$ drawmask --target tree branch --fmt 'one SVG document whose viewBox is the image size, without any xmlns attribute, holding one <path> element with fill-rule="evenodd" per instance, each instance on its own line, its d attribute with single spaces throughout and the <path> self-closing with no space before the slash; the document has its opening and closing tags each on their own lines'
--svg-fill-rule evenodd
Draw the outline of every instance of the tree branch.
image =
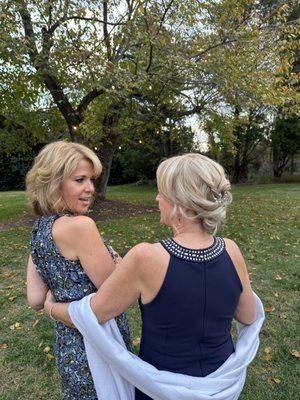
<svg viewBox="0 0 300 400">
<path fill-rule="evenodd" d="M 105 93 L 106 90 L 104 89 L 94 89 L 86 95 L 81 101 L 78 106 L 76 112 L 80 114 L 81 115 L 85 112 L 89 104 L 97 97 Z"/>
<path fill-rule="evenodd" d="M 34 63 L 35 63 L 39 54 L 35 43 L 35 37 L 33 28 L 31 18 L 24 1 L 20 1 L 21 6 L 20 9 L 20 13 L 23 24 L 25 35 L 25 37 L 27 41 L 27 48 L 28 46 L 30 60 Z"/>
<path fill-rule="evenodd" d="M 82 116 L 75 113 L 75 112 L 68 98 L 64 93 L 62 88 L 57 78 L 51 74 L 51 70 L 48 61 L 49 53 L 51 46 L 51 38 L 48 31 L 43 30 L 43 49 L 39 54 L 35 41 L 35 37 L 31 17 L 24 1 L 21 1 L 21 7 L 19 11 L 23 24 L 30 60 L 36 70 L 40 75 L 44 83 L 52 95 L 54 101 L 64 118 L 69 128 L 70 135 L 73 141 L 78 138 L 78 134 L 73 129 L 74 126 L 78 126 L 82 121 Z"/>
<path fill-rule="evenodd" d="M 171 7 L 174 2 L 174 0 L 171 0 L 167 6 L 166 6 L 163 14 L 161 18 L 159 26 L 159 30 L 158 31 L 160 31 L 160 29 L 161 29 L 164 22 L 167 14 Z"/>
<path fill-rule="evenodd" d="M 111 60 L 111 45 L 108 30 L 108 2 L 107 0 L 103 0 L 103 17 L 104 21 L 103 26 L 103 31 L 104 41 L 106 46 L 107 52 L 107 56 L 108 60 Z"/>
<path fill-rule="evenodd" d="M 86 21 L 95 22 L 107 25 L 115 26 L 119 26 L 124 25 L 127 23 L 117 22 L 110 22 L 96 18 L 92 17 L 87 17 L 72 15 L 74 16 L 65 16 L 56 21 L 49 29 L 49 32 L 54 33 L 55 30 L 61 25 L 65 22 L 71 20 L 79 20 Z"/>
</svg>

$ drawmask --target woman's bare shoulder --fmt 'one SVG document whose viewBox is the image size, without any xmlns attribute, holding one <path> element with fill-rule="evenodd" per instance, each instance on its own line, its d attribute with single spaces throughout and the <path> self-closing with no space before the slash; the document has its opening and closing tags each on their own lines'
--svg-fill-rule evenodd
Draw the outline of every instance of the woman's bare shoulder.
<svg viewBox="0 0 300 400">
<path fill-rule="evenodd" d="M 160 244 L 161 243 L 153 243 L 143 242 L 138 244 L 131 249 L 131 252 L 137 257 L 141 259 L 150 259 L 155 258 L 162 252 L 162 248 Z"/>
<path fill-rule="evenodd" d="M 67 238 L 72 241 L 82 239 L 82 234 L 86 238 L 87 235 L 99 234 L 97 227 L 93 219 L 87 216 L 83 216 L 75 216 L 69 217 L 67 216 L 59 218 L 55 223 L 53 228 L 53 232 L 54 238 L 60 238 L 62 237 Z"/>
<path fill-rule="evenodd" d="M 232 261 L 236 268 L 239 273 L 240 277 L 247 269 L 244 258 L 241 251 L 239 247 L 233 240 L 226 238 L 224 238 L 226 249 Z"/>
<path fill-rule="evenodd" d="M 232 240 L 228 238 L 224 238 L 224 240 L 227 252 L 232 256 L 237 257 L 237 258 L 242 257 L 242 254 L 240 250 L 238 245 Z"/>
<path fill-rule="evenodd" d="M 132 257 L 135 270 L 138 271 L 142 279 L 148 280 L 150 275 L 155 274 L 162 266 L 168 262 L 168 255 L 159 243 L 152 243 L 143 242 L 133 247 L 128 254 L 128 256 L 130 252 L 130 257 Z"/>
</svg>

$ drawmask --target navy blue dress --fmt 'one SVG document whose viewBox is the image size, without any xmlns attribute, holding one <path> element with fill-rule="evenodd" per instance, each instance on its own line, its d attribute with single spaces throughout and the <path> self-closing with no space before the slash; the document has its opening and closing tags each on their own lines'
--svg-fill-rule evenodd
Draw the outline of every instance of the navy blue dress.
<svg viewBox="0 0 300 400">
<path fill-rule="evenodd" d="M 170 260 L 164 281 L 156 297 L 149 303 L 140 305 L 142 320 L 142 332 L 140 350 L 140 357 L 160 370 L 164 370 L 202 378 L 220 367 L 234 351 L 234 346 L 231 335 L 231 325 L 242 290 L 242 285 L 232 261 L 226 250 L 224 240 L 216 237 L 212 246 L 205 249 L 197 250 L 188 249 L 178 244 L 171 238 L 160 242 L 170 255 Z M 136 400 L 150 400 L 148 396 L 136 389 Z"/>
<path fill-rule="evenodd" d="M 54 214 L 49 216 L 45 216 L 38 218 L 33 228 L 30 245 L 30 251 L 32 258 L 37 270 L 41 277 L 53 294 L 57 302 L 69 302 L 80 299 L 89 294 L 97 291 L 97 289 L 84 271 L 79 260 L 69 260 L 62 255 L 55 243 L 52 237 L 52 228 L 54 221 L 63 214 Z M 83 339 L 77 328 L 70 328 L 60 322 L 55 322 L 54 351 L 58 371 L 61 377 L 62 389 L 62 400 L 97 400 L 97 396 L 88 364 Z M 121 314 L 116 320 L 121 333 L 128 348 L 131 350 L 129 329 L 125 314 Z"/>
</svg>

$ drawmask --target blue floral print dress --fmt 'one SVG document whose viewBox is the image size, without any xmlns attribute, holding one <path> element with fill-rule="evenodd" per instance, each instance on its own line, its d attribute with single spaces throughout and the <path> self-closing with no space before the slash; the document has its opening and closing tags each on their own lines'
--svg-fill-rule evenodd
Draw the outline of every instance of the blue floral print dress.
<svg viewBox="0 0 300 400">
<path fill-rule="evenodd" d="M 55 214 L 48 216 L 43 216 L 37 219 L 32 232 L 30 247 L 30 252 L 34 263 L 38 272 L 43 280 L 51 291 L 57 302 L 68 302 L 80 299 L 87 295 L 97 291 L 97 289 L 87 275 L 81 265 L 79 260 L 70 260 L 64 257 L 55 243 L 52 236 L 52 227 L 55 220 L 63 215 L 71 216 L 68 214 Z M 96 400 L 97 396 L 88 364 L 83 339 L 77 328 L 70 328 L 60 322 L 55 322 L 54 349 L 58 371 L 61 377 L 62 389 L 62 400 Z M 122 314 L 115 319 L 128 349 L 131 350 L 131 345 L 129 329 L 125 314 Z"/>
</svg>

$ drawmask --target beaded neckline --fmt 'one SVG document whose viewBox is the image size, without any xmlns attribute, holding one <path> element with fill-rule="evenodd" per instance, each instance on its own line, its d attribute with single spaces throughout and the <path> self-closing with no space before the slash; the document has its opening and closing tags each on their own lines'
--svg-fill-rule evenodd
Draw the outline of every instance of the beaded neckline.
<svg viewBox="0 0 300 400">
<path fill-rule="evenodd" d="M 175 256 L 181 259 L 189 261 L 197 261 L 195 262 L 204 261 L 209 261 L 219 256 L 223 251 L 225 247 L 225 244 L 223 239 L 219 237 L 214 237 L 214 243 L 210 247 L 203 249 L 190 249 L 182 246 L 178 244 L 175 240 L 171 238 L 163 240 L 160 242 L 166 249 L 170 254 Z"/>
</svg>

